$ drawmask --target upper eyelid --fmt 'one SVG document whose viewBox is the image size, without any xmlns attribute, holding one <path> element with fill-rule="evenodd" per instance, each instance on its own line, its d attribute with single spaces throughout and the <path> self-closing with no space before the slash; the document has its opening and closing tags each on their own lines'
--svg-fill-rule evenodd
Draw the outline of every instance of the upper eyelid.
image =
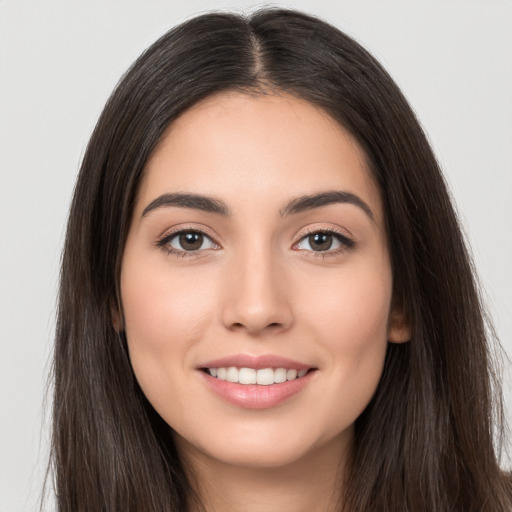
<svg viewBox="0 0 512 512">
<path fill-rule="evenodd" d="M 172 239 L 174 237 L 183 233 L 193 232 L 202 234 L 212 240 L 216 244 L 220 246 L 221 244 L 217 241 L 217 237 L 213 235 L 206 229 L 192 226 L 186 226 L 164 231 L 164 233 L 157 238 L 156 243 L 158 244 L 163 241 Z"/>
<path fill-rule="evenodd" d="M 186 232 L 195 232 L 200 233 L 210 238 L 215 242 L 217 237 L 211 234 L 205 229 L 192 226 L 188 226 L 186 227 L 180 227 L 175 230 L 166 230 L 163 234 L 158 237 L 158 241 L 159 240 L 177 235 Z M 328 233 L 337 234 L 343 237 L 348 238 L 354 238 L 350 233 L 343 233 L 342 230 L 330 227 L 316 227 L 314 228 L 306 228 L 306 230 L 301 233 L 297 240 L 298 241 L 302 240 L 303 238 L 312 234 L 319 233 Z"/>
<path fill-rule="evenodd" d="M 299 239 L 300 240 L 305 237 L 312 234 L 319 233 L 326 233 L 337 234 L 346 238 L 352 238 L 352 236 L 348 234 L 343 233 L 341 229 L 338 229 L 330 227 L 316 227 L 314 228 L 306 228 L 306 231 L 302 233 Z"/>
<path fill-rule="evenodd" d="M 330 227 L 320 227 L 318 228 L 311 228 L 313 229 L 308 228 L 305 232 L 302 232 L 300 236 L 294 244 L 295 245 L 302 240 L 307 237 L 313 234 L 320 233 L 328 233 L 334 235 L 338 235 L 342 239 L 346 240 L 350 240 L 351 242 L 355 243 L 356 241 L 352 234 L 348 233 L 344 233 L 343 230 Z"/>
</svg>

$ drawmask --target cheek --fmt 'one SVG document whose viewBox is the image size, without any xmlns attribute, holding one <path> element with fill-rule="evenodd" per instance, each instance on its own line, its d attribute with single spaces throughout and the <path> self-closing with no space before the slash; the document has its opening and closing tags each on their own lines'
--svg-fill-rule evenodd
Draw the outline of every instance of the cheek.
<svg viewBox="0 0 512 512">
<path fill-rule="evenodd" d="M 165 265 L 131 268 L 130 263 L 126 261 L 121 282 L 121 291 L 127 331 L 131 332 L 136 338 L 141 338 L 147 341 L 161 342 L 164 346 L 169 338 L 174 338 L 178 332 L 189 332 L 192 337 L 194 330 L 198 329 L 206 318 L 212 303 L 211 297 L 216 293 L 210 284 L 211 280 L 206 280 L 200 271 L 187 273 L 171 272 Z"/>
<path fill-rule="evenodd" d="M 318 345 L 328 356 L 328 364 L 325 370 L 329 377 L 325 382 L 329 382 L 324 391 L 336 401 L 343 400 L 345 411 L 353 411 L 347 417 L 353 420 L 363 411 L 373 395 L 381 377 L 387 346 L 387 331 L 391 294 L 391 278 L 389 267 L 384 265 L 376 267 L 352 267 L 348 273 L 341 272 L 336 278 L 325 282 L 322 294 L 318 287 L 310 288 L 307 301 L 303 302 L 302 317 L 308 319 L 307 326 L 311 338 L 318 340 Z"/>
<path fill-rule="evenodd" d="M 364 349 L 366 345 L 385 342 L 391 301 L 392 277 L 387 261 L 384 257 L 381 264 L 375 264 L 371 261 L 364 261 L 360 264 L 341 269 L 337 272 L 323 276 L 311 276 L 310 280 L 303 283 L 297 295 L 302 297 L 301 317 L 308 318 L 312 328 L 321 329 L 325 334 L 326 341 L 335 349 Z"/>
<path fill-rule="evenodd" d="M 125 321 L 125 327 L 131 363 L 138 381 L 150 401 L 156 400 L 157 395 L 167 393 L 174 388 L 170 385 L 190 363 L 190 350 L 203 336 L 211 321 L 214 290 L 206 284 L 199 271 L 186 276 L 169 272 L 165 265 L 156 265 L 144 267 L 140 265 L 133 266 L 129 260 L 123 263 L 123 272 L 121 282 L 121 291 Z"/>
</svg>

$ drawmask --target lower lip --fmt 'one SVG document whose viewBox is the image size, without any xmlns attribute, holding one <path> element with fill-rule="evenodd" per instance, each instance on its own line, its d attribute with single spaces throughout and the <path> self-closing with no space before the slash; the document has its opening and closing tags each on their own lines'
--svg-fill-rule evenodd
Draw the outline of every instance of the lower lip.
<svg viewBox="0 0 512 512">
<path fill-rule="evenodd" d="M 311 371 L 303 377 L 281 383 L 269 385 L 257 385 L 255 384 L 247 385 L 225 381 L 211 376 L 204 371 L 200 371 L 206 383 L 212 391 L 226 401 L 236 406 L 251 409 L 262 409 L 276 406 L 286 401 L 303 390 L 306 385 L 310 382 L 315 371 Z"/>
</svg>

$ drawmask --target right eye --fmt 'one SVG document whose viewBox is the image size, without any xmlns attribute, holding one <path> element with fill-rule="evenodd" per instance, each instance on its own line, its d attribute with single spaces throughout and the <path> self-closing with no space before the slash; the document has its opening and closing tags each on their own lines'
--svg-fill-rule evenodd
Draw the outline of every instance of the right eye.
<svg viewBox="0 0 512 512">
<path fill-rule="evenodd" d="M 207 235 L 204 232 L 196 230 L 183 230 L 168 234 L 158 241 L 157 245 L 165 250 L 170 254 L 174 254 L 180 256 L 193 255 L 189 253 L 195 253 L 209 249 L 217 249 L 219 246 Z"/>
</svg>

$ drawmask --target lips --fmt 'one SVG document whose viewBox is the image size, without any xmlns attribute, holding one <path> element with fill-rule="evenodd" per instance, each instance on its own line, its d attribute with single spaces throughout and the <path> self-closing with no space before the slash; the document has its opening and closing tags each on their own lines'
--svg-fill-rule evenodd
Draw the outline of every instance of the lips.
<svg viewBox="0 0 512 512">
<path fill-rule="evenodd" d="M 233 405 L 250 409 L 262 409 L 279 405 L 304 389 L 313 378 L 316 368 L 306 364 L 276 355 L 253 356 L 244 354 L 240 354 L 205 362 L 198 367 L 208 388 L 221 398 Z"/>
<path fill-rule="evenodd" d="M 229 367 L 261 369 L 268 368 L 281 368 L 301 370 L 309 370 L 312 366 L 292 359 L 276 355 L 270 354 L 255 356 L 247 354 L 235 354 L 237 355 L 228 356 L 205 362 L 199 365 L 200 368 L 212 368 Z"/>
</svg>

